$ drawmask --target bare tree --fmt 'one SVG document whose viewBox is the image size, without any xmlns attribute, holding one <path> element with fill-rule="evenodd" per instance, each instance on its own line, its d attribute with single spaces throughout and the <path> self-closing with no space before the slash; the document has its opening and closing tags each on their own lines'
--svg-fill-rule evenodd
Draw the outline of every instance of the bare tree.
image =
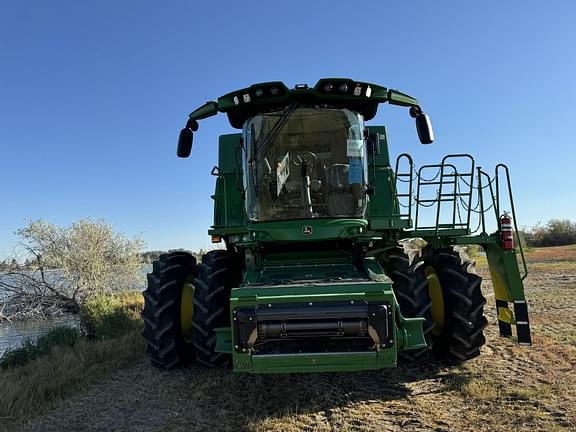
<svg viewBox="0 0 576 432">
<path fill-rule="evenodd" d="M 0 299 L 0 319 L 54 314 L 64 311 L 75 311 L 84 300 L 92 295 L 133 288 L 143 281 L 139 253 L 144 243 L 138 238 L 129 239 L 121 234 L 114 232 L 111 225 L 102 220 L 81 219 L 68 227 L 59 227 L 42 220 L 33 220 L 24 228 L 15 232 L 20 239 L 18 248 L 20 256 L 18 261 L 14 260 L 7 272 L 0 279 L 0 290 L 4 292 L 4 297 Z M 17 263 L 29 261 L 27 266 Z"/>
</svg>

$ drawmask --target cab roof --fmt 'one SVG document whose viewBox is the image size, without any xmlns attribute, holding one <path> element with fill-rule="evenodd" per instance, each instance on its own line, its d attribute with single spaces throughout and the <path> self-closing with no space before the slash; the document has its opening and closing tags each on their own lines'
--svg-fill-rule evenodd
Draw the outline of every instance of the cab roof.
<svg viewBox="0 0 576 432">
<path fill-rule="evenodd" d="M 189 117 L 191 121 L 198 120 L 212 116 L 220 112 L 226 113 L 232 127 L 241 129 L 244 123 L 248 118 L 261 113 L 279 110 L 292 104 L 338 108 L 347 108 L 362 114 L 367 121 L 376 116 L 378 104 L 387 102 L 397 105 L 410 107 L 418 105 L 418 101 L 414 98 L 398 91 L 374 84 L 356 81 L 345 78 L 325 78 L 319 80 L 312 88 L 305 84 L 298 84 L 290 90 L 282 81 L 265 82 L 252 85 L 248 87 L 230 92 L 218 98 L 217 102 L 209 101 L 191 113 Z"/>
</svg>

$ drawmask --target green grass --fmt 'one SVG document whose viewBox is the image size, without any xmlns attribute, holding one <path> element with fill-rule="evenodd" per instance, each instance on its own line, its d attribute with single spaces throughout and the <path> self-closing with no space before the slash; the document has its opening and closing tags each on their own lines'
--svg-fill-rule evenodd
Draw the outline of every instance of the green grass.
<svg viewBox="0 0 576 432">
<path fill-rule="evenodd" d="M 94 338 L 113 338 L 121 336 L 136 328 L 140 323 L 140 313 L 143 307 L 143 298 L 141 293 L 136 291 L 132 291 L 113 295 L 102 295 L 93 297 L 87 300 L 82 306 L 79 313 L 81 326 L 88 336 Z"/>
</svg>

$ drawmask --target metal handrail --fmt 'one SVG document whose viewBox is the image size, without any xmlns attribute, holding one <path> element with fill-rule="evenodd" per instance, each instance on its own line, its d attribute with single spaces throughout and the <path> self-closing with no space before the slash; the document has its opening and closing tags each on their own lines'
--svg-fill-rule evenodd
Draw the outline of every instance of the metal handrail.
<svg viewBox="0 0 576 432">
<path fill-rule="evenodd" d="M 396 160 L 396 164 L 394 174 L 394 182 L 392 182 L 394 190 L 394 196 L 398 197 L 397 180 L 399 176 L 409 176 L 408 187 L 408 201 L 407 205 L 408 213 L 407 215 L 401 213 L 400 207 L 403 206 L 398 198 L 398 211 L 397 215 L 401 218 L 407 216 L 407 220 L 411 220 L 412 210 L 413 177 L 413 170 L 414 164 L 411 155 L 403 153 L 398 156 Z M 409 168 L 409 173 L 398 173 L 401 159 L 405 158 L 408 162 Z"/>
<path fill-rule="evenodd" d="M 440 225 L 440 218 L 442 202 L 448 201 L 452 202 L 452 226 L 464 229 L 469 229 L 470 223 L 470 210 L 467 213 L 466 222 L 462 222 L 462 218 L 460 212 L 460 203 L 461 195 L 468 195 L 468 209 L 471 208 L 473 191 L 473 177 L 475 162 L 471 155 L 465 154 L 455 154 L 445 156 L 439 164 L 430 164 L 421 166 L 417 173 L 418 179 L 416 201 L 416 205 L 415 228 L 434 228 L 438 233 Z M 419 227 L 419 206 L 430 207 L 422 204 L 424 201 L 437 202 L 436 214 L 436 218 L 434 227 Z M 423 186 L 438 184 L 437 194 L 435 199 L 425 200 L 420 199 L 420 193 Z M 460 173 L 455 165 L 447 161 L 458 158 L 465 158 L 470 160 L 470 171 L 465 173 Z M 423 171 L 432 168 L 436 168 L 440 171 L 431 181 L 426 181 L 423 177 Z M 468 188 L 466 193 L 459 192 L 459 182 L 466 177 L 470 177 L 470 183 L 465 182 Z M 453 185 L 453 190 L 449 193 L 444 193 L 445 185 Z M 452 197 L 450 199 L 442 199 L 446 196 Z M 453 181 L 446 180 L 453 177 Z M 439 181 L 434 180 L 439 177 Z"/>
<path fill-rule="evenodd" d="M 477 229 L 482 228 L 482 234 L 486 234 L 486 213 L 493 207 L 498 229 L 501 230 L 500 220 L 501 198 L 500 176 L 505 175 L 515 234 L 522 261 L 523 269 L 522 281 L 527 277 L 528 271 L 525 256 L 520 238 L 513 197 L 509 171 L 508 167 L 501 163 L 496 165 L 493 179 L 480 166 L 476 167 L 474 158 L 467 154 L 458 154 L 446 155 L 439 164 L 433 164 L 423 165 L 415 172 L 412 156 L 404 152 L 396 160 L 395 174 L 396 180 L 400 177 L 409 177 L 409 194 L 401 194 L 401 196 L 408 196 L 408 215 L 410 219 L 412 208 L 412 190 L 414 174 L 418 177 L 415 200 L 415 212 L 414 229 L 434 229 L 437 235 L 441 228 L 449 227 L 470 230 L 473 194 L 476 189 L 478 202 L 474 208 L 474 213 L 479 213 L 479 223 Z M 419 226 L 420 207 L 431 207 L 437 204 L 435 226 Z M 443 202 L 452 202 L 452 224 L 440 224 L 441 206 Z M 460 173 L 454 163 L 448 161 L 458 158 L 470 159 L 470 172 Z M 429 185 L 438 185 L 435 198 L 421 199 L 421 187 Z M 423 179 L 423 171 L 432 168 L 438 169 L 438 173 L 431 179 Z M 400 161 L 405 158 L 409 163 L 409 173 L 399 173 Z M 484 199 L 484 191 L 487 187 L 490 192 L 491 204 L 486 209 Z M 462 222 L 459 205 L 463 205 L 463 211 L 467 211 L 466 223 Z M 460 180 L 468 187 L 466 193 L 461 192 L 459 188 Z M 445 185 L 453 185 L 452 193 L 444 193 Z M 395 180 L 394 187 L 394 195 L 399 197 Z M 474 172 L 477 172 L 477 186 L 474 185 Z M 464 196 L 468 196 L 468 205 L 465 206 Z M 464 178 L 470 177 L 469 184 Z M 458 224 L 456 220 L 456 213 L 458 213 Z M 484 185 L 483 178 L 487 180 Z M 479 206 L 479 211 L 475 210 Z"/>
<path fill-rule="evenodd" d="M 521 278 L 522 281 L 528 276 L 528 271 L 526 262 L 523 250 L 522 243 L 520 240 L 516 216 L 514 203 L 511 184 L 509 171 L 508 167 L 504 164 L 501 163 L 495 166 L 496 192 L 499 198 L 499 171 L 501 168 L 505 170 L 507 186 L 508 190 L 509 200 L 511 207 L 512 217 L 514 225 L 514 230 L 516 234 L 517 242 L 520 252 L 522 260 L 524 270 L 524 274 Z"/>
</svg>

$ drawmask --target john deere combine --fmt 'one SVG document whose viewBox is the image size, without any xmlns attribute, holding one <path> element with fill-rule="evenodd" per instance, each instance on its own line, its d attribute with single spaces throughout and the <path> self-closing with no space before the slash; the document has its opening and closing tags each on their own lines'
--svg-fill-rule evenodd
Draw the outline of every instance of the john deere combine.
<svg viewBox="0 0 576 432">
<path fill-rule="evenodd" d="M 194 359 L 209 367 L 231 364 L 234 371 L 260 373 L 366 370 L 397 366 L 398 361 L 425 361 L 431 357 L 463 362 L 478 355 L 485 340 L 483 332 L 486 325 L 481 279 L 460 246 L 478 244 L 485 250 L 492 277 L 501 336 L 511 336 L 515 324 L 518 343 L 531 344 L 523 281 L 526 274 L 526 264 L 521 275 L 514 243 L 516 223 L 507 168 L 499 164 L 491 178 L 468 154 L 447 155 L 440 163 L 416 168 L 410 155 L 403 153 L 390 164 L 386 130 L 384 126 L 366 126 L 382 103 L 408 108 L 423 144 L 433 143 L 431 123 L 414 98 L 395 90 L 348 79 L 322 79 L 313 87 L 298 85 L 291 90 L 281 82 L 262 83 L 229 93 L 194 110 L 179 137 L 178 156 L 188 157 L 199 120 L 225 112 L 232 127 L 242 132 L 220 136 L 218 165 L 211 170 L 217 181 L 214 196 L 214 224 L 209 232 L 214 242 L 224 242 L 225 249 L 208 252 L 198 264 L 192 255 L 180 251 L 160 256 L 149 275 L 143 314 L 147 351 L 154 365 L 167 370 Z"/>
</svg>

